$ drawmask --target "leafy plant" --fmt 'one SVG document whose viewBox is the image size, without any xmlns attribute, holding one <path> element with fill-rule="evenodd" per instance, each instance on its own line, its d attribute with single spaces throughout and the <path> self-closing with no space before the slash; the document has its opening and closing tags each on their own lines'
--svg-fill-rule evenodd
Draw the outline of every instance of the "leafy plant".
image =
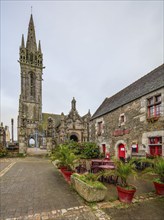
<svg viewBox="0 0 164 220">
<path fill-rule="evenodd" d="M 146 173 L 154 175 L 153 174 L 159 175 L 157 176 L 159 177 L 154 180 L 157 182 L 164 183 L 164 158 L 160 157 L 156 157 L 155 159 L 147 159 L 145 160 L 151 164 L 151 166 L 147 168 L 143 171 L 143 174 L 147 174 Z"/>
<path fill-rule="evenodd" d="M 75 174 L 72 175 L 84 182 L 88 184 L 89 185 L 90 185 L 98 189 L 106 189 L 106 188 L 101 182 L 97 181 L 97 176 L 95 174 L 89 173 L 81 175 L 75 173 Z"/>
<path fill-rule="evenodd" d="M 6 149 L 4 148 L 0 148 L 0 157 L 4 157 L 7 156 L 8 153 Z"/>
<path fill-rule="evenodd" d="M 126 163 L 125 163 L 120 160 L 115 160 L 115 169 L 113 170 L 105 171 L 100 173 L 99 176 L 99 177 L 103 176 L 106 177 L 115 176 L 121 179 L 121 183 L 119 183 L 120 186 L 126 188 L 130 188 L 128 181 L 128 179 L 131 175 L 132 176 L 136 177 L 137 176 L 137 172 L 135 166 L 135 165 L 132 160 Z"/>
<path fill-rule="evenodd" d="M 75 164 L 78 159 L 77 157 L 67 145 L 63 144 L 62 145 L 58 145 L 60 146 L 52 153 L 51 158 L 53 160 L 58 160 L 61 166 L 66 166 L 68 170 L 70 170 L 74 169 Z"/>
<path fill-rule="evenodd" d="M 100 153 L 99 148 L 96 143 L 90 142 L 85 142 L 83 145 L 83 149 L 82 156 L 83 154 L 84 158 L 89 158 L 87 159 L 94 158 L 98 158 Z"/>
</svg>

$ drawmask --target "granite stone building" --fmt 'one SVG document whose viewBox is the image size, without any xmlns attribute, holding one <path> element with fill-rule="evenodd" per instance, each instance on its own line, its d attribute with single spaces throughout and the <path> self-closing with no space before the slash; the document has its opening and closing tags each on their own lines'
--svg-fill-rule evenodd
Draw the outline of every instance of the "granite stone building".
<svg viewBox="0 0 164 220">
<path fill-rule="evenodd" d="M 82 142 L 89 141 L 89 122 L 91 117 L 90 112 L 90 111 L 85 115 L 84 116 L 80 116 L 76 108 L 76 101 L 74 97 L 71 103 L 71 109 L 68 115 L 64 115 L 64 113 L 61 113 L 61 115 L 53 114 L 43 113 L 43 128 L 45 132 L 47 139 L 49 138 L 53 138 L 54 142 L 57 144 L 59 144 L 69 140 L 72 140 L 78 142 Z"/>
<path fill-rule="evenodd" d="M 19 51 L 19 61 L 20 66 L 21 86 L 21 93 L 19 99 L 19 103 L 18 126 L 18 140 L 20 144 L 20 150 L 22 147 L 22 152 L 24 147 L 28 144 L 28 140 L 31 138 L 38 139 L 38 135 L 35 134 L 38 132 L 42 121 L 42 80 L 43 62 L 43 58 L 40 41 L 37 46 L 35 34 L 35 29 L 33 20 L 33 16 L 31 14 L 28 30 L 26 45 L 25 46 L 24 37 L 22 34 L 22 40 L 21 45 Z"/>
<path fill-rule="evenodd" d="M 35 30 L 33 16 L 31 15 L 28 28 L 27 40 L 25 45 L 23 34 L 19 55 L 20 72 L 21 80 L 21 93 L 19 99 L 18 129 L 18 139 L 20 148 L 20 152 L 25 152 L 27 148 L 30 144 L 30 139 L 33 139 L 35 142 L 35 146 L 38 147 L 42 146 L 44 147 L 51 148 L 56 145 L 70 139 L 76 141 L 81 142 L 89 140 L 89 129 L 90 111 L 85 116 L 81 117 L 78 113 L 76 106 L 76 101 L 73 97 L 71 108 L 71 110 L 68 115 L 61 114 L 61 115 L 45 113 L 42 113 L 42 88 L 43 62 L 43 56 L 41 48 L 41 43 L 36 44 Z"/>
<path fill-rule="evenodd" d="M 118 158 L 125 159 L 134 155 L 139 156 L 147 154 L 156 155 L 164 155 L 164 65 L 162 65 L 157 68 L 122 90 L 113 96 L 105 99 L 103 102 L 94 114 L 91 119 L 90 126 L 90 140 L 97 142 L 101 149 L 104 153 L 108 152 Z"/>
</svg>

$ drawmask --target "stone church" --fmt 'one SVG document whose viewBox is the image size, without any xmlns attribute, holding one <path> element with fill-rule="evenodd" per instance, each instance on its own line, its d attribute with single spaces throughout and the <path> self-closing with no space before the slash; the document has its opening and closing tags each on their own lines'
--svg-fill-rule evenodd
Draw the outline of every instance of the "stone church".
<svg viewBox="0 0 164 220">
<path fill-rule="evenodd" d="M 33 138 L 36 147 L 44 146 L 48 146 L 51 148 L 57 144 L 61 143 L 67 140 L 72 140 L 80 142 L 87 141 L 89 140 L 89 121 L 91 116 L 89 111 L 85 116 L 81 117 L 78 113 L 76 106 L 76 100 L 73 98 L 71 105 L 71 109 L 68 115 L 64 115 L 64 112 L 60 115 L 54 114 L 42 113 L 42 78 L 44 66 L 43 65 L 43 57 L 40 40 L 37 45 L 36 43 L 35 30 L 33 18 L 32 13 L 31 15 L 28 28 L 27 40 L 25 45 L 24 37 L 22 34 L 22 40 L 19 52 L 20 75 L 21 77 L 21 91 L 19 99 L 18 127 L 18 139 L 20 148 L 20 152 L 24 152 L 29 145 L 29 140 Z"/>
</svg>

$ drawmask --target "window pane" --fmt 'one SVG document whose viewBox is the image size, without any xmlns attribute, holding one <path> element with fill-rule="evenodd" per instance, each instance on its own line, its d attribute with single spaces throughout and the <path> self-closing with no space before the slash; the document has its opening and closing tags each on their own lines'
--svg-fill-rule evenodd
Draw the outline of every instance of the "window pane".
<svg viewBox="0 0 164 220">
<path fill-rule="evenodd" d="M 155 106 L 156 110 L 156 116 L 159 116 L 161 112 L 161 104 Z"/>
<path fill-rule="evenodd" d="M 154 115 L 154 106 L 152 106 L 149 108 L 150 116 L 152 116 Z"/>
<path fill-rule="evenodd" d="M 125 122 L 124 121 L 124 115 L 122 115 L 121 118 L 121 123 Z"/>
<path fill-rule="evenodd" d="M 150 105 L 154 103 L 153 101 L 153 97 L 152 97 L 148 99 L 148 105 Z"/>
<path fill-rule="evenodd" d="M 155 101 L 158 102 L 162 101 L 161 100 L 161 95 L 159 95 L 155 97 Z"/>
</svg>

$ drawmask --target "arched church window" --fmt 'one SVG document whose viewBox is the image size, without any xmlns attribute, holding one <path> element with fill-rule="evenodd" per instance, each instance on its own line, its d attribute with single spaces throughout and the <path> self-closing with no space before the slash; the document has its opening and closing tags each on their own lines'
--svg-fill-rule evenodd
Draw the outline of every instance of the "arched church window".
<svg viewBox="0 0 164 220">
<path fill-rule="evenodd" d="M 34 99 L 35 95 L 35 78 L 34 73 L 31 72 L 30 75 L 30 93 L 31 97 L 33 97 Z"/>
</svg>

